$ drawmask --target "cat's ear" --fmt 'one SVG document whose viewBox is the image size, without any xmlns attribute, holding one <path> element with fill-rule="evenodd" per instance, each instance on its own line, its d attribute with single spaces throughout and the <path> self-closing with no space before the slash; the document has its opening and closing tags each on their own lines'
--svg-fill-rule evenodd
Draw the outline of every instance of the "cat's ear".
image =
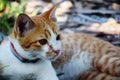
<svg viewBox="0 0 120 80">
<path fill-rule="evenodd" d="M 23 36 L 30 31 L 33 27 L 33 22 L 28 15 L 27 15 L 23 13 L 21 13 L 17 18 L 15 25 L 15 28 L 17 33 L 21 38 Z"/>
<path fill-rule="evenodd" d="M 55 14 L 56 8 L 63 2 L 59 2 L 56 4 L 51 8 L 47 11 L 42 14 L 46 16 L 44 17 L 54 20 L 52 21 L 56 21 L 56 17 Z"/>
</svg>

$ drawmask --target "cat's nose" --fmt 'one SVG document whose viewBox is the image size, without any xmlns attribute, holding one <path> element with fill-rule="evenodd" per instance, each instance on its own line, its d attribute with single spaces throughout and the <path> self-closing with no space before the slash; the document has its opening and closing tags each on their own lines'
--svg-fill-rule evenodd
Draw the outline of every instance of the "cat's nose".
<svg viewBox="0 0 120 80">
<path fill-rule="evenodd" d="M 56 54 L 59 54 L 60 50 L 54 50 L 52 51 Z"/>
</svg>

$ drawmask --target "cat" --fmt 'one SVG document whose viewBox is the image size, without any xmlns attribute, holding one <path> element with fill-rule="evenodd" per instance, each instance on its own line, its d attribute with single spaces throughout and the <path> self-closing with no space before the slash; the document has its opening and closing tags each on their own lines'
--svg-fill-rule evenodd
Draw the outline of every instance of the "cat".
<svg viewBox="0 0 120 80">
<path fill-rule="evenodd" d="M 52 66 L 51 61 L 55 59 L 59 55 L 60 55 L 61 46 L 60 35 L 59 31 L 56 26 L 54 22 L 52 21 L 55 8 L 61 3 L 59 3 L 57 4 L 49 10 L 41 14 L 36 16 L 30 17 L 26 14 L 22 13 L 20 14 L 19 15 L 16 20 L 15 23 L 12 33 L 1 43 L 0 48 L 0 80 L 59 80 L 55 71 L 53 67 Z M 2 67 L 2 71 L 1 69 Z"/>
<path fill-rule="evenodd" d="M 61 73 L 63 74 L 59 76 L 60 80 L 120 80 L 120 47 L 115 46 L 111 44 L 110 43 L 94 37 L 89 35 L 90 34 L 80 33 L 74 33 L 72 34 L 61 34 L 61 38 L 62 46 L 61 54 L 54 62 L 53 60 L 53 65 L 55 68 L 57 73 Z"/>
<path fill-rule="evenodd" d="M 120 77 L 120 56 L 119 51 L 120 53 L 120 48 L 113 45 L 107 42 L 84 33 L 66 34 L 60 33 L 60 32 L 55 23 L 53 20 L 52 13 L 53 15 L 56 6 L 54 7 L 53 7 L 49 10 L 37 16 L 31 17 L 25 14 L 20 14 L 17 19 L 12 33 L 10 36 L 3 41 L 0 47 L 0 67 L 3 67 L 2 71 L 0 71 L 0 75 L 3 79 L 5 75 L 6 76 L 11 80 L 36 80 L 58 80 L 56 73 L 59 74 L 59 79 L 62 80 L 120 80 L 119 75 Z M 55 68 L 56 72 L 54 71 L 53 67 Z M 52 61 L 52 66 L 50 61 L 50 60 Z"/>
</svg>

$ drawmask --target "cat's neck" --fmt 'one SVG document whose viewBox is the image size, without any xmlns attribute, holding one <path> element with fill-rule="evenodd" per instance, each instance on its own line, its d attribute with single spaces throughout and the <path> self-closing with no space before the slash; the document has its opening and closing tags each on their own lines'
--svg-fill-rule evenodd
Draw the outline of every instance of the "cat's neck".
<svg viewBox="0 0 120 80">
<path fill-rule="evenodd" d="M 7 38 L 6 38 L 2 44 L 4 47 L 4 45 L 8 45 L 10 47 L 8 47 L 10 51 L 10 54 L 11 52 L 13 56 L 20 61 L 24 63 L 35 63 L 44 59 L 41 58 L 35 57 L 34 58 L 33 54 L 36 55 L 38 54 L 38 52 L 26 51 L 22 48 L 17 39 L 10 36 Z"/>
<path fill-rule="evenodd" d="M 10 41 L 10 49 L 13 55 L 20 61 L 24 63 L 35 63 L 41 60 L 39 59 L 41 58 L 29 59 L 28 59 L 23 56 L 18 52 L 20 51 L 17 51 L 13 43 L 13 42 Z"/>
<path fill-rule="evenodd" d="M 11 42 L 17 52 L 20 53 L 18 54 L 25 57 L 23 58 L 28 58 L 28 55 L 26 55 L 30 53 L 29 52 L 24 50 L 23 49 L 20 45 L 17 39 L 13 38 L 11 38 L 9 42 L 9 46 L 12 53 L 11 46 Z"/>
</svg>

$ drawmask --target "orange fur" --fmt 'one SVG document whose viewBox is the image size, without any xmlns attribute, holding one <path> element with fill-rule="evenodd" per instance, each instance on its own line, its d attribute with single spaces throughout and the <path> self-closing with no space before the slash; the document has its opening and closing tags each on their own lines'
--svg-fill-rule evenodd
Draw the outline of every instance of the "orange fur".
<svg viewBox="0 0 120 80">
<path fill-rule="evenodd" d="M 76 52 L 80 50 L 79 49 L 83 50 L 81 52 L 85 51 L 89 53 L 89 55 L 93 57 L 91 64 L 93 66 L 92 68 L 97 70 L 97 72 L 91 71 L 89 75 L 88 73 L 88 76 L 95 75 L 97 75 L 92 77 L 94 78 L 84 77 L 85 79 L 83 80 L 118 80 L 120 79 L 114 76 L 120 76 L 120 48 L 115 46 L 114 46 L 108 42 L 104 41 L 99 39 L 86 34 L 80 33 L 76 33 L 78 34 L 63 34 L 62 37 L 62 54 L 57 60 L 53 62 L 54 67 L 57 69 L 61 68 L 59 67 L 64 67 L 65 64 L 69 63 L 69 62 L 75 54 L 77 54 L 79 55 L 75 57 L 80 59 L 79 54 L 81 54 Z M 100 78 L 102 79 L 96 78 L 99 77 L 100 77 L 100 75 L 105 75 Z M 104 79 L 101 78 L 104 77 L 106 78 Z M 82 80 L 84 79 L 79 79 Z M 106 56 L 108 57 L 105 57 Z"/>
<path fill-rule="evenodd" d="M 113 76 L 103 73 L 100 72 L 95 70 L 90 70 L 92 71 L 87 71 L 80 76 L 78 80 L 120 80 L 120 77 L 117 77 Z"/>
<path fill-rule="evenodd" d="M 49 31 L 47 26 L 51 27 L 51 28 L 56 35 L 59 34 L 59 30 L 57 29 L 56 24 L 52 21 L 53 20 L 49 18 L 50 14 L 50 13 L 52 10 L 52 9 L 48 11 L 47 11 L 44 13 L 40 15 L 35 16 L 30 18 L 33 22 L 34 27 L 33 31 L 32 29 L 30 33 L 29 31 L 29 35 L 28 33 L 27 36 L 21 37 L 19 36 L 16 30 L 16 24 L 14 27 L 12 35 L 13 38 L 17 38 L 19 41 L 22 47 L 27 50 L 31 50 L 31 48 L 33 49 L 37 49 L 38 48 L 39 50 L 40 47 L 37 43 L 37 41 L 43 38 L 50 38 L 51 35 Z M 31 44 L 33 46 L 30 48 Z"/>
<path fill-rule="evenodd" d="M 120 48 L 113 45 L 107 42 L 91 36 L 89 35 L 78 33 L 75 34 L 63 34 L 61 35 L 62 41 L 62 53 L 59 57 L 58 59 L 53 62 L 53 66 L 57 69 L 61 67 L 63 68 L 66 63 L 70 63 L 69 62 L 75 54 L 79 54 L 74 58 L 78 58 L 79 60 L 81 52 L 87 52 L 92 58 L 92 62 L 90 64 L 93 66 L 91 67 L 97 71 L 91 71 L 85 74 L 84 75 L 83 73 L 83 78 L 79 80 L 120 80 L 115 76 L 120 76 Z M 50 18 L 51 13 L 54 8 L 54 7 L 44 13 L 43 14 L 32 17 L 30 19 L 33 23 L 32 22 L 34 28 L 27 33 L 26 34 L 28 35 L 23 36 L 19 36 L 16 28 L 16 24 L 14 27 L 11 37 L 14 38 L 18 39 L 18 40 L 20 44 L 23 48 L 23 49 L 28 50 L 41 50 L 42 44 L 41 46 L 38 42 L 38 40 L 45 38 L 49 39 L 51 37 L 51 33 L 50 32 L 46 26 L 49 26 L 56 35 L 57 35 L 60 33 L 56 26 L 57 25 L 53 22 L 51 16 Z M 47 53 L 47 56 L 51 55 L 52 51 L 51 51 Z M 101 78 L 100 79 L 97 77 L 100 77 L 101 75 Z M 79 51 L 80 49 L 81 51 L 80 53 Z M 88 76 L 86 77 L 84 77 L 84 76 Z M 85 53 L 84 55 L 86 55 Z"/>
</svg>

